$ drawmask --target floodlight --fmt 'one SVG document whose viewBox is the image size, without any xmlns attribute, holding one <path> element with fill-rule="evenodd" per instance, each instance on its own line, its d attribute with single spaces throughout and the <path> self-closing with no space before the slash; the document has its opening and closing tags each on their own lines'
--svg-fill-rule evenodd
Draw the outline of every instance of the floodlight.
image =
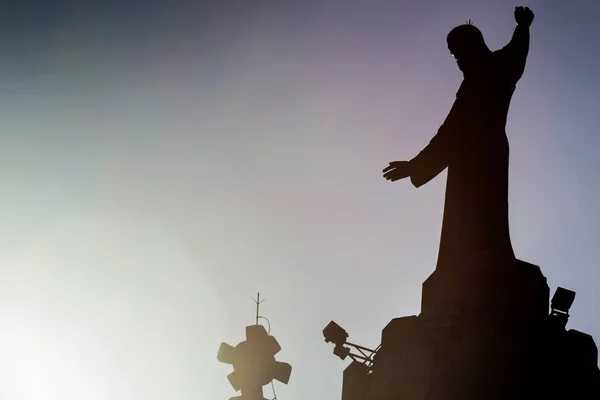
<svg viewBox="0 0 600 400">
<path fill-rule="evenodd" d="M 227 378 L 234 389 L 243 393 L 241 398 L 245 400 L 249 393 L 257 394 L 261 393 L 260 398 L 262 398 L 262 387 L 274 380 L 287 384 L 290 378 L 292 368 L 290 364 L 276 361 L 274 356 L 282 349 L 276 339 L 267 333 L 263 325 L 253 325 L 246 327 L 246 340 L 233 347 L 225 343 L 221 344 L 217 357 L 219 361 L 233 366 L 234 370 Z"/>
<path fill-rule="evenodd" d="M 337 356 L 343 360 L 350 354 L 350 349 L 351 348 L 340 345 L 336 345 L 334 348 L 333 354 Z"/>
<path fill-rule="evenodd" d="M 226 343 L 222 343 L 219 349 L 217 357 L 218 361 L 219 361 L 226 364 L 233 364 L 234 358 L 234 352 L 235 354 L 234 347 L 233 347 Z"/>
<path fill-rule="evenodd" d="M 325 338 L 325 343 L 334 343 L 334 347 L 333 354 L 344 360 L 349 356 L 353 361 L 360 360 L 370 367 L 373 363 L 373 359 L 379 348 L 373 350 L 347 341 L 348 333 L 339 325 L 332 320 L 323 330 L 323 334 Z M 357 350 L 360 354 L 351 353 L 351 348 Z"/>
<path fill-rule="evenodd" d="M 328 343 L 332 342 L 337 345 L 343 346 L 346 342 L 348 335 L 346 331 L 343 328 L 333 321 L 331 321 L 323 330 L 323 334 L 325 338 L 325 342 Z"/>
<path fill-rule="evenodd" d="M 288 384 L 291 374 L 292 368 L 290 364 L 282 362 L 275 361 L 275 363 L 271 364 L 271 375 L 273 379 L 285 384 Z"/>
<path fill-rule="evenodd" d="M 574 301 L 576 293 L 573 291 L 559 287 L 558 287 L 552 299 L 551 303 L 551 307 L 553 312 L 557 312 L 568 315 L 571 307 Z"/>
</svg>

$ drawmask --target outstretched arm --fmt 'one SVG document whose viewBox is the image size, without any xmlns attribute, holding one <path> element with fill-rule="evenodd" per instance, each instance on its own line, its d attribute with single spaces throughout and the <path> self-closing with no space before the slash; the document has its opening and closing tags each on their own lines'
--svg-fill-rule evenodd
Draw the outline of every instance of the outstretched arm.
<svg viewBox="0 0 600 400">
<path fill-rule="evenodd" d="M 511 41 L 503 48 L 499 52 L 501 53 L 507 68 L 507 74 L 511 83 L 515 84 L 523 75 L 529 50 L 530 40 L 530 26 L 534 18 L 533 12 L 527 7 L 515 7 L 515 18 L 517 25 L 514 31 Z"/>
<path fill-rule="evenodd" d="M 427 183 L 434 178 L 448 166 L 451 157 L 456 148 L 455 143 L 460 140 L 458 138 L 461 120 L 464 118 L 464 108 L 462 98 L 457 98 L 454 103 L 452 108 L 446 119 L 436 134 L 425 148 L 414 158 L 409 163 L 409 171 L 411 182 L 415 187 L 419 187 Z"/>
</svg>

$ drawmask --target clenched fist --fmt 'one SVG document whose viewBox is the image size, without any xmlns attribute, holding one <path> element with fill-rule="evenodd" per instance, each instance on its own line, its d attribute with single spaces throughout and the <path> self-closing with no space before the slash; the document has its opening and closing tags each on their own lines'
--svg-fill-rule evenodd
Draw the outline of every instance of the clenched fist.
<svg viewBox="0 0 600 400">
<path fill-rule="evenodd" d="M 523 26 L 529 28 L 532 23 L 534 16 L 533 12 L 527 7 L 519 6 L 520 7 L 515 7 L 515 13 L 514 11 L 515 21 L 516 21 L 518 25 Z"/>
</svg>

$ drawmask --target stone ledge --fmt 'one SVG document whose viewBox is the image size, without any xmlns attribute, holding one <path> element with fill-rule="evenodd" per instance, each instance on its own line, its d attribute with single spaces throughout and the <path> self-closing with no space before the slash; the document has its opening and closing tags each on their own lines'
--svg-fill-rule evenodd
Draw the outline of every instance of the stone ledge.
<svg viewBox="0 0 600 400">
<path fill-rule="evenodd" d="M 421 317 L 428 319 L 455 318 L 464 315 L 480 315 L 489 314 L 498 319 L 503 319 L 507 318 L 516 320 L 542 318 L 549 313 L 549 289 L 546 280 L 538 266 L 518 260 L 501 265 L 496 265 L 488 259 L 485 264 L 481 265 L 474 262 L 459 267 L 440 269 L 436 270 L 423 284 Z"/>
</svg>

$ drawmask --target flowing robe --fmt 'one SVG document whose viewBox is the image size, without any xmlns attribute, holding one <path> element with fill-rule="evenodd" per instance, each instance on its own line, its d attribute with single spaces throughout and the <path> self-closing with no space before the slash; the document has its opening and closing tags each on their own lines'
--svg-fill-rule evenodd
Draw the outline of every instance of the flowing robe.
<svg viewBox="0 0 600 400">
<path fill-rule="evenodd" d="M 523 73 L 529 48 L 529 29 L 517 26 L 511 42 L 503 48 L 482 57 L 470 73 L 465 75 L 454 104 L 448 116 L 438 132 L 430 142 L 410 163 L 410 177 L 414 186 L 418 187 L 428 182 L 448 167 L 443 220 L 437 269 L 449 267 L 462 263 L 480 251 L 492 257 L 513 260 L 514 255 L 509 232 L 508 200 L 509 146 L 505 128 L 510 102 L 516 86 Z"/>
</svg>

